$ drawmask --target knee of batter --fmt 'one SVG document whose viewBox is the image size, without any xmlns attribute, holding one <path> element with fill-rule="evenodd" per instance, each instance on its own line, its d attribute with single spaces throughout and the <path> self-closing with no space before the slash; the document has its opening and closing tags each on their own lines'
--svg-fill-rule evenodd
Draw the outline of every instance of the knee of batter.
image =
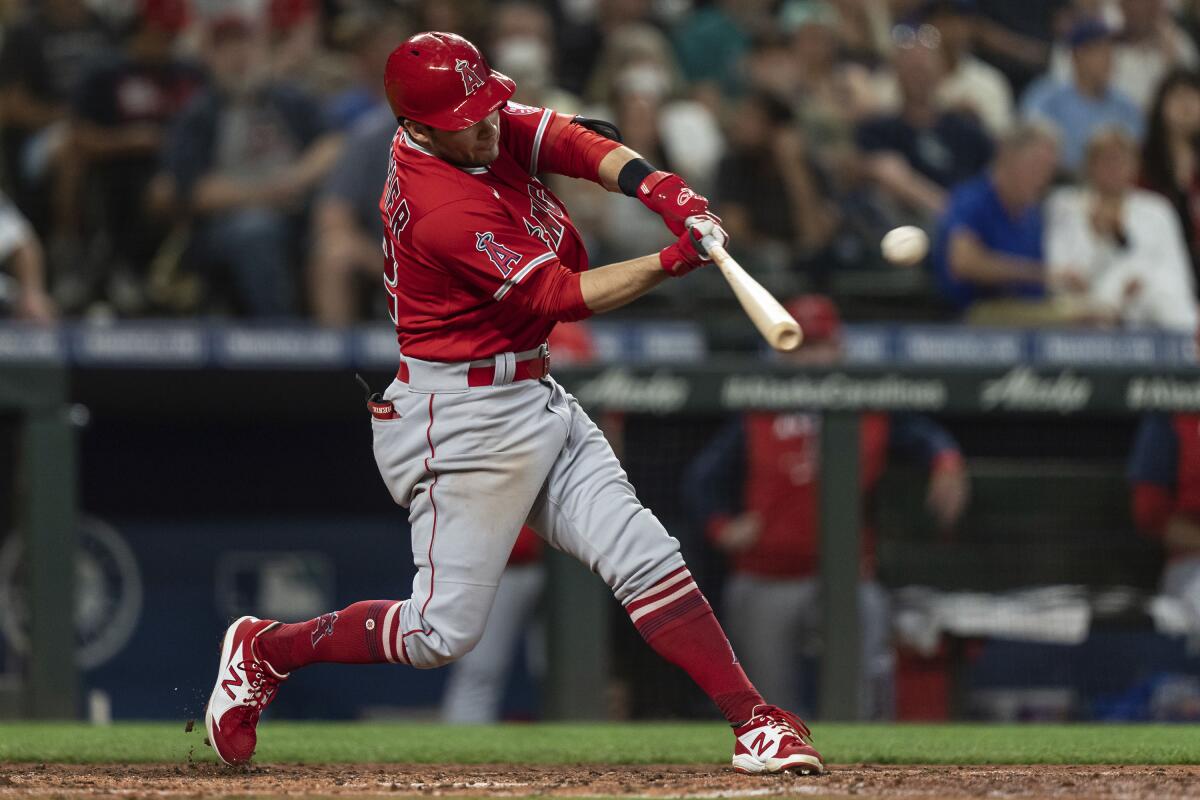
<svg viewBox="0 0 1200 800">
<path fill-rule="evenodd" d="M 471 652 L 483 636 L 496 587 L 461 584 L 447 584 L 439 587 L 439 599 L 420 608 L 411 600 L 403 603 L 399 611 L 400 624 L 395 629 L 394 650 L 400 661 L 420 669 L 432 669 L 451 663 Z"/>
</svg>

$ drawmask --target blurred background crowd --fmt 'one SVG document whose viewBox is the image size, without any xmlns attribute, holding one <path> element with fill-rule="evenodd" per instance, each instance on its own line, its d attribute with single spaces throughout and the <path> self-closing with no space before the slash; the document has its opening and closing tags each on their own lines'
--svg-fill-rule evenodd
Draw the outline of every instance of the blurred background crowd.
<svg viewBox="0 0 1200 800">
<path fill-rule="evenodd" d="M 382 67 L 394 43 L 422 28 L 458 31 L 482 46 L 494 67 L 516 78 L 518 101 L 612 120 L 630 146 L 711 196 L 746 267 L 782 296 L 813 290 L 834 296 L 846 317 L 1151 327 L 1191 331 L 1196 327 L 1196 260 L 1200 253 L 1200 57 L 1200 6 L 1188 0 L 710 0 L 37 0 L 3 0 L 0 60 L 0 254 L 10 266 L 5 295 L 13 315 L 35 319 L 197 315 L 311 319 L 330 326 L 380 318 L 381 227 L 376 209 L 394 123 L 382 98 Z M 625 198 L 564 181 L 553 185 L 572 210 L 597 264 L 651 252 L 665 243 L 661 225 Z M 717 327 L 730 296 L 715 274 L 667 291 L 625 313 L 706 318 Z M 929 258 L 912 270 L 887 266 L 878 251 L 881 235 L 902 223 L 924 227 L 934 242 Z"/>
</svg>

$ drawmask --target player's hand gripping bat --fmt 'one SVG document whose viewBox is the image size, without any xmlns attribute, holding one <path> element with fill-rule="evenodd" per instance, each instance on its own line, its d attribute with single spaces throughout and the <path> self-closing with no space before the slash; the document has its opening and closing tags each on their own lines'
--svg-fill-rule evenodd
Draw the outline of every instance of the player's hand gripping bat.
<svg viewBox="0 0 1200 800">
<path fill-rule="evenodd" d="M 760 283 L 750 276 L 713 236 L 707 235 L 701 239 L 701 243 L 731 287 L 747 315 L 768 343 L 776 350 L 791 351 L 799 347 L 803 340 L 803 333 L 798 323 Z"/>
</svg>

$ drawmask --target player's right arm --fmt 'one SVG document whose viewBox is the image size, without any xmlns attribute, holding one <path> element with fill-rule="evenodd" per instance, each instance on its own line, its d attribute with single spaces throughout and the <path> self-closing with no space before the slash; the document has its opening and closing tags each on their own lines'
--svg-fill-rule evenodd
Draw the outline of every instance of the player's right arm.
<svg viewBox="0 0 1200 800">
<path fill-rule="evenodd" d="M 447 204 L 422 218 L 413 228 L 412 245 L 430 260 L 498 302 L 514 302 L 533 315 L 561 321 L 571 321 L 618 308 L 640 297 L 667 279 L 709 263 L 698 240 L 705 234 L 714 234 L 722 242 L 720 229 L 712 223 L 698 225 L 658 253 L 577 273 L 560 264 L 557 255 L 540 240 L 520 229 L 496 207 L 473 199 Z"/>
</svg>

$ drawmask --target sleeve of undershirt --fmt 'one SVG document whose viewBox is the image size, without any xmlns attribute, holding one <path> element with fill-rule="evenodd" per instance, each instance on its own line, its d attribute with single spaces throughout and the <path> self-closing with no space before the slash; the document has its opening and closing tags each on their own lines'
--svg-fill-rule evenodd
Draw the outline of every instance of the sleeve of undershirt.
<svg viewBox="0 0 1200 800">
<path fill-rule="evenodd" d="M 586 318 L 592 314 L 583 299 L 579 275 L 561 264 L 556 254 L 541 241 L 522 230 L 501 210 L 478 201 L 464 200 L 442 206 L 417 221 L 412 234 L 412 246 L 458 280 L 498 303 L 514 303 L 534 315 L 560 321 L 572 321 Z"/>
<path fill-rule="evenodd" d="M 604 157 L 621 145 L 574 122 L 574 117 L 549 109 L 524 106 L 510 101 L 501 111 L 501 143 L 530 174 L 550 173 L 599 182 L 599 166 Z"/>
</svg>

